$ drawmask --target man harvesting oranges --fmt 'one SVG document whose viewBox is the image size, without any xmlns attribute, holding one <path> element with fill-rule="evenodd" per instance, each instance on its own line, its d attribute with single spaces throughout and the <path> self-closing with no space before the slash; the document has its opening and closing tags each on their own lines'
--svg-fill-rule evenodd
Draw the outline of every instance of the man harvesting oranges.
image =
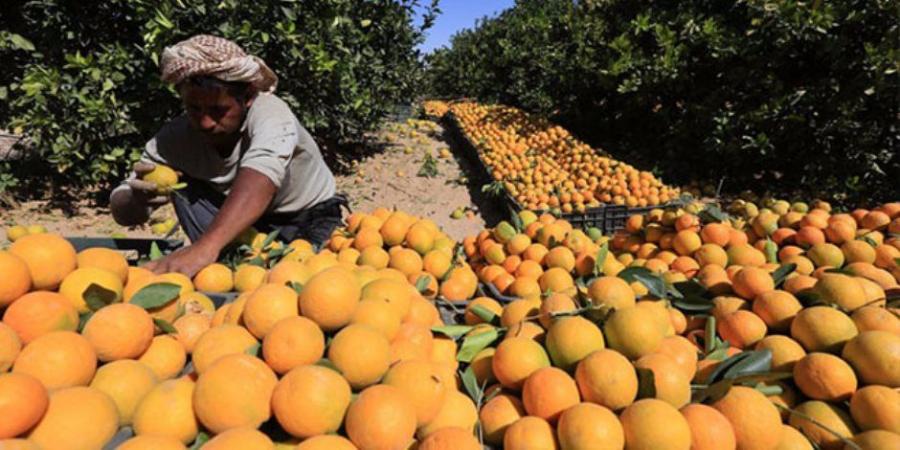
<svg viewBox="0 0 900 450">
<path fill-rule="evenodd" d="M 316 245 L 325 241 L 341 220 L 341 207 L 347 201 L 335 192 L 335 180 L 312 137 L 301 125 L 286 103 L 273 94 L 278 77 L 260 58 L 247 54 L 234 42 L 214 36 L 198 35 L 165 49 L 160 60 L 162 79 L 174 85 L 184 103 L 185 113 L 171 120 L 147 143 L 140 162 L 135 165 L 133 175 L 110 194 L 111 211 L 116 221 L 123 225 L 135 225 L 148 221 L 151 210 L 172 199 L 179 221 L 193 244 L 147 266 L 156 272 L 182 272 L 190 276 L 216 260 L 223 248 L 251 225 L 261 231 L 278 230 L 282 240 L 305 239 Z M 182 173 L 187 186 L 170 197 L 171 185 L 177 182 L 177 175 L 170 167 Z"/>
</svg>

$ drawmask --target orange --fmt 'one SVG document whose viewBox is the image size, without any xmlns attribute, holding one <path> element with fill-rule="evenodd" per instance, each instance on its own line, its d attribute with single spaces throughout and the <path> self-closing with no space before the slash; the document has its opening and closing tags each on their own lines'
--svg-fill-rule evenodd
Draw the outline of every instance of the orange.
<svg viewBox="0 0 900 450">
<path fill-rule="evenodd" d="M 841 357 L 851 365 L 864 384 L 879 384 L 894 388 L 900 387 L 900 339 L 898 335 L 883 331 L 866 331 L 848 341 L 842 350 Z"/>
<path fill-rule="evenodd" d="M 16 332 L 22 343 L 27 344 L 41 336 L 54 331 L 75 331 L 79 323 L 79 318 L 76 309 L 70 304 L 66 298 L 59 294 L 43 291 L 37 291 L 25 295 L 21 297 L 7 308 L 3 316 L 3 323 Z"/>
<path fill-rule="evenodd" d="M 558 293 L 551 295 L 542 301 L 540 308 L 540 312 L 539 321 L 542 327 L 549 329 L 557 319 L 554 317 L 554 313 L 559 313 L 569 311 L 574 311 L 577 307 L 573 299 L 569 295 Z"/>
<path fill-rule="evenodd" d="M 635 368 L 649 370 L 654 374 L 655 398 L 665 401 L 675 407 L 680 408 L 689 402 L 691 394 L 690 387 L 691 379 L 672 357 L 659 353 L 654 353 L 642 357 L 634 363 Z"/>
<path fill-rule="evenodd" d="M 727 247 L 726 252 L 728 256 L 728 265 L 734 265 L 752 267 L 757 267 L 766 263 L 766 259 L 765 254 L 747 243 L 743 243 L 741 244 L 732 244 Z"/>
<path fill-rule="evenodd" d="M 256 428 L 269 419 L 271 412 L 270 400 L 277 381 L 275 373 L 259 359 L 246 354 L 225 355 L 216 361 L 204 372 L 197 379 L 193 395 L 194 410 L 198 419 L 206 428 L 214 433 L 219 433 L 233 428 L 248 427 Z"/>
<path fill-rule="evenodd" d="M 472 432 L 455 427 L 449 427 L 438 430 L 419 442 L 417 449 L 420 450 L 482 450 L 482 446 Z"/>
<path fill-rule="evenodd" d="M 0 375 L 0 414 L 4 419 L 0 424 L 0 439 L 9 439 L 21 435 L 33 427 L 43 416 L 48 406 L 48 393 L 39 380 L 29 375 L 13 373 Z"/>
<path fill-rule="evenodd" d="M 577 365 L 575 373 L 575 378 L 583 400 L 604 406 L 614 411 L 620 410 L 631 404 L 636 397 L 638 390 L 638 379 L 634 368 L 624 356 L 614 350 L 604 349 L 590 354 Z"/>
<path fill-rule="evenodd" d="M 154 387 L 144 398 L 138 406 L 133 417 L 133 426 L 136 436 L 154 435 L 174 438 L 186 445 L 193 442 L 198 433 L 198 424 L 194 413 L 193 400 L 193 395 L 195 384 L 189 377 L 163 381 Z"/>
<path fill-rule="evenodd" d="M 217 263 L 213 263 L 201 269 L 193 278 L 193 284 L 198 291 L 218 293 L 230 292 L 234 287 L 234 275 L 228 267 L 222 264 Z"/>
<path fill-rule="evenodd" d="M 384 335 L 369 326 L 363 325 L 349 325 L 336 334 L 328 349 L 328 358 L 340 371 L 354 389 L 360 389 L 378 382 L 388 370 L 391 361 L 390 356 L 390 344 Z"/>
<path fill-rule="evenodd" d="M 866 304 L 867 300 L 864 288 L 859 282 L 857 278 L 837 273 L 825 273 L 819 279 L 812 291 L 820 300 L 826 303 L 835 304 L 847 310 L 854 310 Z"/>
<path fill-rule="evenodd" d="M 840 358 L 830 354 L 814 352 L 807 355 L 796 363 L 793 368 L 794 382 L 806 396 L 814 400 L 835 401 L 842 401 L 850 398 L 857 389 L 857 380 L 852 368 Z"/>
<path fill-rule="evenodd" d="M 13 372 L 30 375 L 36 378 L 49 390 L 75 386 L 87 386 L 93 377 L 97 366 L 96 354 L 87 339 L 76 333 L 68 331 L 55 331 L 39 337 L 24 347 L 18 357 L 13 367 Z"/>
<path fill-rule="evenodd" d="M 114 250 L 106 248 L 90 248 L 80 251 L 76 256 L 77 267 L 80 268 L 92 267 L 102 269 L 115 274 L 119 277 L 123 284 L 127 281 L 129 273 L 129 266 L 125 257 L 120 253 Z"/>
<path fill-rule="evenodd" d="M 0 322 L 0 374 L 7 372 L 11 369 L 13 364 L 21 350 L 22 344 L 21 340 L 13 329 L 4 323 Z"/>
<path fill-rule="evenodd" d="M 275 324 L 270 332 L 265 336 L 262 346 L 262 355 L 267 364 L 277 373 L 282 375 L 296 367 L 314 363 L 323 357 L 325 349 L 325 336 L 317 324 L 302 316 L 283 318 Z"/>
<path fill-rule="evenodd" d="M 416 430 L 416 420 L 415 409 L 410 401 L 403 393 L 393 386 L 377 385 L 363 390 L 347 411 L 345 422 L 346 433 L 352 442 L 361 450 L 405 448 L 411 444 Z"/>
<path fill-rule="evenodd" d="M 55 234 L 40 233 L 25 236 L 19 239 L 10 246 L 9 252 L 21 258 L 27 266 L 31 276 L 33 290 L 55 290 L 67 275 L 77 268 L 77 256 L 74 247 L 66 240 Z"/>
<path fill-rule="evenodd" d="M 814 450 L 808 439 L 799 431 L 794 427 L 784 424 L 781 429 L 781 440 L 775 450 Z"/>
<path fill-rule="evenodd" d="M 361 301 L 358 305 L 350 323 L 364 325 L 368 326 L 380 332 L 389 340 L 393 339 L 399 331 L 401 324 L 401 318 L 389 302 L 373 299 Z"/>
<path fill-rule="evenodd" d="M 118 418 L 115 404 L 107 395 L 95 389 L 81 386 L 61 389 L 51 394 L 47 410 L 43 417 L 31 431 L 27 438 L 44 449 L 80 449 L 87 450 L 103 448 L 112 438 L 118 429 Z"/>
<path fill-rule="evenodd" d="M 900 433 L 900 392 L 885 386 L 871 385 L 860 389 L 850 398 L 850 413 L 855 423 L 864 431 L 876 429 L 883 429 L 896 433 Z"/>
<path fill-rule="evenodd" d="M 691 431 L 692 450 L 735 450 L 736 446 L 734 430 L 728 419 L 717 410 L 709 406 L 701 404 L 689 404 L 680 410 L 687 421 Z"/>
<path fill-rule="evenodd" d="M 733 427 L 737 449 L 774 449 L 780 441 L 780 435 L 777 431 L 781 429 L 781 417 L 775 406 L 760 392 L 752 388 L 741 386 L 733 386 L 726 395 L 711 405 L 726 417 Z"/>
<path fill-rule="evenodd" d="M 653 352 L 657 350 L 664 337 L 664 331 L 658 321 L 654 319 L 653 312 L 647 308 L 640 308 L 636 306 L 615 311 L 605 323 L 603 328 L 607 341 L 608 347 L 621 353 L 631 359 L 636 359 Z M 664 320 L 668 325 L 668 315 Z"/>
<path fill-rule="evenodd" d="M 154 273 L 141 267 L 129 266 L 127 280 L 124 286 L 123 295 L 123 300 L 128 302 L 135 293 L 146 285 L 146 281 L 156 276 Z"/>
<path fill-rule="evenodd" d="M 116 450 L 185 450 L 188 448 L 175 438 L 164 436 L 144 435 L 142 436 L 136 436 L 127 440 L 120 445 Z"/>
<path fill-rule="evenodd" d="M 625 280 L 614 276 L 603 276 L 596 279 L 589 285 L 588 292 L 591 302 L 595 306 L 607 306 L 612 308 L 621 309 L 627 308 L 635 305 L 635 293 Z"/>
<path fill-rule="evenodd" d="M 544 263 L 548 269 L 551 268 L 561 268 L 567 273 L 572 271 L 575 266 L 575 256 L 571 250 L 566 247 L 560 246 L 551 249 L 544 257 Z"/>
<path fill-rule="evenodd" d="M 401 248 L 394 252 L 390 256 L 389 267 L 398 270 L 407 276 L 421 272 L 424 268 L 424 264 L 421 256 L 413 249 Z"/>
<path fill-rule="evenodd" d="M 434 343 L 434 338 L 430 328 L 412 323 L 404 323 L 394 340 L 390 342 L 391 364 L 401 360 L 416 359 L 428 360 L 431 356 Z"/>
<path fill-rule="evenodd" d="M 236 450 L 245 449 L 274 450 L 275 448 L 270 438 L 261 432 L 251 427 L 240 427 L 230 429 L 215 436 L 202 446 L 208 450 Z"/>
<path fill-rule="evenodd" d="M 763 338 L 766 334 L 767 330 L 766 323 L 758 316 L 752 312 L 744 310 L 737 310 L 726 315 L 717 322 L 717 330 L 720 336 L 736 348 L 742 349 L 751 347 Z"/>
<path fill-rule="evenodd" d="M 444 403 L 446 394 L 448 390 L 447 383 L 436 370 L 434 363 L 423 361 L 403 361 L 391 367 L 384 377 L 383 384 L 393 386 L 399 389 L 406 397 L 412 401 L 416 413 L 417 427 L 425 426 L 435 419 Z"/>
<path fill-rule="evenodd" d="M 539 301 L 535 301 L 528 299 L 518 299 L 508 304 L 503 308 L 503 312 L 501 316 L 501 325 L 508 327 L 512 326 L 531 317 L 538 315 L 540 306 Z"/>
<path fill-rule="evenodd" d="M 492 359 L 492 366 L 493 372 L 499 382 L 506 388 L 516 390 L 521 389 L 525 381 L 532 373 L 541 368 L 550 366 L 550 361 L 548 355 L 538 343 L 526 337 L 515 337 L 502 341 L 497 347 Z"/>
<path fill-rule="evenodd" d="M 540 288 L 542 292 L 574 292 L 575 283 L 569 272 L 564 269 L 557 267 L 549 269 L 542 274 L 538 280 Z"/>
<path fill-rule="evenodd" d="M 245 326 L 257 339 L 261 339 L 274 327 L 275 323 L 282 319 L 297 316 L 299 311 L 298 304 L 298 295 L 294 290 L 284 285 L 266 284 L 251 293 L 247 299 L 242 316 Z"/>
<path fill-rule="evenodd" d="M 299 298 L 300 311 L 302 315 L 309 318 L 315 322 L 325 331 L 333 331 L 347 325 L 350 321 L 360 298 L 361 290 L 353 274 L 343 269 L 335 267 L 324 271 L 312 277 L 305 286 Z"/>
<path fill-rule="evenodd" d="M 259 342 L 244 328 L 236 325 L 227 324 L 212 328 L 202 335 L 196 342 L 192 356 L 192 360 L 196 373 L 201 374 L 218 359 L 226 355 L 235 354 L 242 354 Z"/>
<path fill-rule="evenodd" d="M 476 325 L 485 321 L 471 311 L 476 306 L 480 306 L 484 308 L 498 316 L 502 315 L 503 307 L 495 300 L 488 297 L 479 297 L 470 301 L 466 306 L 466 310 L 464 318 L 465 324 L 470 325 Z"/>
<path fill-rule="evenodd" d="M 421 439 L 443 428 L 452 427 L 457 427 L 469 431 L 473 431 L 478 420 L 478 413 L 475 405 L 471 399 L 466 395 L 454 389 L 447 391 L 444 401 L 434 419 L 424 426 L 419 428 L 416 435 Z"/>
<path fill-rule="evenodd" d="M 852 438 L 855 428 L 849 415 L 837 406 L 821 401 L 807 401 L 795 407 L 793 410 L 801 414 L 791 414 L 789 421 L 790 426 L 796 428 L 812 442 L 824 450 L 841 449 L 844 445 L 841 438 Z M 822 424 L 832 431 L 828 431 L 816 424 Z M 815 422 L 810 421 L 806 417 L 812 418 Z"/>
<path fill-rule="evenodd" d="M 254 290 L 265 282 L 267 272 L 265 268 L 250 264 L 240 264 L 237 268 L 234 274 L 234 289 L 238 292 L 242 293 Z M 273 267 L 273 272 L 282 264 L 280 263 Z"/>
<path fill-rule="evenodd" d="M 90 285 L 95 284 L 113 293 L 112 302 L 117 302 L 122 300 L 122 280 L 115 274 L 111 272 L 93 267 L 84 267 L 86 268 L 76 270 L 66 275 L 59 287 L 59 293 L 66 297 L 80 314 L 88 311 L 88 306 L 84 299 L 84 293 Z"/>
<path fill-rule="evenodd" d="M 157 383 L 158 379 L 153 371 L 147 366 L 135 360 L 120 360 L 101 366 L 96 373 L 89 386 L 106 394 L 115 402 L 118 413 L 119 423 L 122 426 L 130 425 L 135 411 L 141 401 Z"/>
<path fill-rule="evenodd" d="M 666 402 L 655 399 L 642 399 L 629 406 L 621 413 L 620 418 L 624 432 L 626 448 L 638 450 L 688 450 L 691 446 L 691 430 L 687 421 L 679 411 Z"/>
<path fill-rule="evenodd" d="M 408 313 L 403 319 L 403 323 L 409 323 L 424 326 L 431 326 L 441 321 L 440 313 L 432 302 L 420 296 L 413 296 Z"/>
<path fill-rule="evenodd" d="M 555 424 L 561 413 L 565 410 L 579 403 L 580 399 L 578 388 L 575 382 L 566 372 L 554 367 L 545 367 L 535 371 L 525 380 L 522 390 L 522 397 L 525 408 L 529 415 L 539 417 L 546 420 L 551 424 Z"/>
<path fill-rule="evenodd" d="M 524 416 L 525 414 L 524 406 L 519 398 L 508 394 L 501 393 L 488 400 L 481 408 L 479 412 L 479 418 L 485 442 L 491 445 L 499 446 L 503 443 L 504 435 L 509 426 Z"/>
<path fill-rule="evenodd" d="M 847 315 L 836 309 L 825 306 L 813 306 L 802 310 L 795 317 L 790 328 L 791 337 L 798 341 L 808 351 L 822 351 L 834 353 L 838 353 L 846 342 L 858 334 L 855 324 Z"/>
<path fill-rule="evenodd" d="M 591 403 L 580 403 L 567 409 L 560 415 L 557 426 L 557 434 L 559 439 L 560 447 L 564 449 L 581 450 L 616 450 L 624 448 L 625 441 L 623 428 L 617 417 L 607 408 Z"/>
<path fill-rule="evenodd" d="M 352 442 L 345 438 L 337 435 L 318 435 L 305 440 L 298 445 L 297 445 L 295 450 L 357 450 L 357 449 Z"/>
<path fill-rule="evenodd" d="M 701 240 L 706 244 L 714 244 L 721 247 L 725 247 L 729 243 L 730 237 L 729 231 L 730 227 L 728 225 L 720 223 L 711 223 L 704 225 L 700 232 Z"/>
<path fill-rule="evenodd" d="M 791 372 L 796 362 L 806 356 L 806 352 L 800 344 L 790 337 L 779 335 L 771 335 L 765 337 L 757 343 L 754 349 L 757 350 L 769 349 L 772 353 L 772 370 L 782 372 Z"/>
<path fill-rule="evenodd" d="M 684 337 L 679 335 L 665 337 L 657 351 L 661 354 L 669 356 L 674 361 L 689 380 L 693 378 L 696 372 L 698 357 L 697 347 Z"/>
<path fill-rule="evenodd" d="M 348 383 L 339 373 L 324 367 L 312 365 L 302 365 L 293 369 L 278 382 L 272 396 L 272 409 L 280 425 L 290 434 L 299 438 L 304 438 L 336 432 L 340 426 L 351 400 L 351 389 Z"/>
<path fill-rule="evenodd" d="M 546 420 L 533 416 L 525 416 L 508 426 L 503 438 L 503 448 L 510 450 L 519 450 L 542 449 L 554 450 L 558 448 L 558 445 L 553 427 Z"/>
<path fill-rule="evenodd" d="M 235 286 L 239 292 L 250 292 L 267 283 L 285 286 L 291 283 L 305 284 L 313 274 L 309 266 L 301 262 L 289 260 L 282 260 L 270 269 L 267 276 L 264 268 L 246 264 L 239 267 L 238 271 L 235 275 Z"/>
<path fill-rule="evenodd" d="M 870 450 L 891 449 L 900 447 L 900 434 L 884 430 L 870 430 L 856 435 L 851 439 L 861 450 Z M 856 450 L 849 445 L 846 445 L 842 448 L 847 449 Z"/>
<path fill-rule="evenodd" d="M 211 328 L 211 315 L 200 313 L 189 313 L 180 317 L 172 324 L 178 332 L 176 336 L 177 340 L 184 346 L 185 350 L 188 354 L 192 353 L 194 346 L 201 335 Z"/>
<path fill-rule="evenodd" d="M 0 251 L 0 273 L 4 274 L 4 282 L 0 288 L 0 307 L 5 307 L 11 304 L 15 300 L 24 295 L 30 290 L 32 284 L 29 269 L 24 260 L 12 253 L 5 251 Z"/>
<path fill-rule="evenodd" d="M 732 281 L 733 288 L 736 294 L 747 300 L 753 300 L 759 295 L 775 289 L 774 281 L 769 273 L 763 269 L 752 267 L 746 267 L 737 272 Z"/>
<path fill-rule="evenodd" d="M 546 348 L 554 365 L 566 371 L 573 371 L 577 363 L 593 352 L 604 348 L 604 341 L 602 332 L 594 323 L 580 316 L 558 318 L 547 331 L 546 340 Z"/>
<path fill-rule="evenodd" d="M 186 353 L 183 345 L 173 337 L 166 335 L 161 335 L 153 338 L 150 345 L 146 351 L 140 356 L 138 360 L 151 368 L 160 380 L 164 380 L 173 378 L 181 372 L 185 365 L 186 361 Z"/>
<path fill-rule="evenodd" d="M 129 303 L 119 303 L 103 307 L 91 316 L 81 333 L 92 345 L 100 361 L 105 362 L 123 359 L 134 359 L 142 355 L 150 346 L 154 333 L 154 325 L 151 316 L 142 308 Z"/>
<path fill-rule="evenodd" d="M 783 333 L 788 331 L 791 323 L 796 315 L 803 307 L 793 294 L 780 290 L 773 290 L 758 295 L 753 302 L 752 306 L 752 310 L 766 325 L 770 329 L 774 331 Z"/>
</svg>

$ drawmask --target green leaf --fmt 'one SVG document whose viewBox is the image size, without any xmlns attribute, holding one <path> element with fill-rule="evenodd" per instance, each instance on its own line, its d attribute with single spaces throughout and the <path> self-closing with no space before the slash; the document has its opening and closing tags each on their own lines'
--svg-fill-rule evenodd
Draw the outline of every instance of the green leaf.
<svg viewBox="0 0 900 450">
<path fill-rule="evenodd" d="M 603 266 L 608 255 L 609 249 L 608 242 L 604 242 L 601 246 L 597 253 L 593 270 L 593 275 L 598 276 L 603 274 Z"/>
<path fill-rule="evenodd" d="M 639 384 L 638 387 L 637 399 L 656 398 L 655 376 L 652 370 L 647 368 L 635 368 L 637 375 Z"/>
<path fill-rule="evenodd" d="M 257 343 L 245 349 L 245 353 L 252 356 L 258 356 L 261 349 L 261 343 Z"/>
<path fill-rule="evenodd" d="M 29 51 L 34 51 L 35 47 L 32 42 L 18 34 L 12 33 L 8 36 L 13 47 L 20 50 Z"/>
<path fill-rule="evenodd" d="M 711 203 L 707 205 L 705 209 L 700 213 L 699 217 L 705 222 L 726 222 L 730 220 L 730 216 L 719 208 L 719 206 Z"/>
<path fill-rule="evenodd" d="M 724 371 L 722 377 L 728 379 L 732 379 L 748 375 L 755 375 L 771 371 L 772 357 L 772 353 L 770 349 L 764 349 L 762 350 L 741 352 L 747 356 Z"/>
<path fill-rule="evenodd" d="M 430 284 L 430 279 L 427 275 L 422 275 L 417 279 L 416 283 L 416 287 L 417 291 L 421 294 L 427 291 Z"/>
<path fill-rule="evenodd" d="M 146 286 L 141 289 L 131 298 L 130 303 L 134 304 L 148 310 L 162 306 L 178 298 L 182 286 L 172 283 L 162 282 L 160 283 L 154 283 Z"/>
<path fill-rule="evenodd" d="M 471 361 L 477 353 L 486 348 L 496 341 L 500 337 L 501 330 L 495 328 L 473 336 L 469 336 L 464 339 L 457 356 L 458 361 L 467 363 Z"/>
<path fill-rule="evenodd" d="M 646 273 L 641 272 L 633 274 L 635 279 L 646 286 L 650 294 L 659 299 L 665 299 L 669 298 L 668 292 L 665 281 L 660 275 L 648 271 Z"/>
<path fill-rule="evenodd" d="M 107 289 L 95 283 L 91 283 L 85 290 L 82 295 L 85 302 L 91 311 L 95 311 L 116 301 L 118 297 L 117 293 Z"/>
<path fill-rule="evenodd" d="M 266 237 L 262 244 L 261 249 L 265 250 L 266 249 L 273 243 L 278 236 L 280 231 L 276 229 L 269 233 Z"/>
<path fill-rule="evenodd" d="M 456 339 L 466 334 L 476 327 L 467 325 L 445 325 L 441 326 L 431 327 L 431 332 L 443 334 L 448 337 Z"/>
<path fill-rule="evenodd" d="M 479 386 L 472 366 L 471 365 L 462 372 L 460 377 L 464 388 L 469 396 L 477 406 L 483 397 L 483 389 Z"/>
<path fill-rule="evenodd" d="M 157 242 L 153 241 L 151 245 L 149 253 L 149 257 L 151 261 L 155 261 L 164 257 L 164 255 L 158 246 Z"/>
<path fill-rule="evenodd" d="M 84 327 L 91 318 L 93 315 L 93 311 L 89 311 L 79 315 L 79 323 L 78 328 L 79 332 L 83 330 Z"/>
<path fill-rule="evenodd" d="M 210 440 L 210 436 L 204 432 L 200 432 L 191 446 L 189 450 L 200 450 L 202 446 Z"/>
<path fill-rule="evenodd" d="M 712 384 L 692 394 L 692 403 L 713 403 L 726 395 L 733 385 L 733 380 L 727 379 Z"/>
<path fill-rule="evenodd" d="M 687 281 L 675 283 L 673 287 L 681 294 L 683 298 L 694 297 L 707 297 L 711 295 L 705 286 L 704 286 L 695 279 L 692 279 Z"/>
<path fill-rule="evenodd" d="M 773 263 L 773 264 L 778 262 L 777 256 L 778 246 L 769 238 L 767 238 L 765 244 L 765 252 L 766 258 L 768 263 Z"/>
<path fill-rule="evenodd" d="M 776 287 L 780 287 L 784 282 L 788 276 L 796 270 L 798 264 L 792 263 L 782 265 L 772 273 L 772 276 Z"/>
<path fill-rule="evenodd" d="M 154 318 L 153 321 L 156 326 L 165 334 L 177 334 L 178 332 L 174 326 L 168 322 L 162 319 Z"/>
<path fill-rule="evenodd" d="M 636 275 L 640 274 L 643 275 L 651 275 L 652 273 L 650 270 L 643 267 L 629 267 L 620 271 L 616 276 L 623 279 L 629 283 L 637 281 Z"/>
<path fill-rule="evenodd" d="M 876 248 L 879 246 L 877 242 L 875 240 L 868 236 L 862 236 L 858 238 L 857 239 L 865 242 L 874 248 Z"/>
<path fill-rule="evenodd" d="M 703 353 L 709 354 L 714 351 L 716 346 L 716 342 L 718 338 L 716 332 L 717 329 L 715 316 L 711 315 L 707 317 L 705 325 L 705 352 Z"/>
<path fill-rule="evenodd" d="M 483 306 L 479 305 L 474 305 L 469 311 L 487 323 L 496 323 L 498 320 L 498 316 L 494 312 L 489 310 Z"/>
<path fill-rule="evenodd" d="M 681 299 L 673 300 L 671 303 L 674 307 L 684 312 L 692 314 L 702 314 L 711 311 L 714 307 L 712 300 L 697 296 L 692 295 Z"/>
<path fill-rule="evenodd" d="M 298 295 L 302 293 L 304 286 L 304 285 L 298 282 L 294 281 L 287 281 L 285 285 L 293 289 Z"/>
<path fill-rule="evenodd" d="M 525 227 L 523 222 L 519 214 L 513 213 L 514 214 L 510 214 L 510 220 L 512 225 L 517 232 L 520 233 L 524 230 Z"/>
</svg>

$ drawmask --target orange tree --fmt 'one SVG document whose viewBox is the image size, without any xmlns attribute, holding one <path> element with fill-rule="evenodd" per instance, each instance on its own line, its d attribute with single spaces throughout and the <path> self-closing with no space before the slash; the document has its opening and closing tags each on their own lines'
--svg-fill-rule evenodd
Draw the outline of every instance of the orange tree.
<svg viewBox="0 0 900 450">
<path fill-rule="evenodd" d="M 644 169 L 657 169 L 670 181 L 726 178 L 725 187 L 825 195 L 840 201 L 895 199 L 900 175 L 900 129 L 897 124 L 900 87 L 897 10 L 895 2 L 846 0 L 824 2 L 747 0 L 739 2 L 689 1 L 685 2 L 637 2 L 625 0 L 518 0 L 515 6 L 456 35 L 449 46 L 428 56 L 430 91 L 439 97 L 466 97 L 499 102 L 549 115 L 579 136 Z"/>
<path fill-rule="evenodd" d="M 60 0 L 11 1 L 0 10 L 0 59 L 4 59 L 4 70 L 0 72 L 0 128 L 21 128 L 31 141 L 30 160 L 0 169 L 0 184 L 28 170 L 46 171 L 57 181 L 99 185 L 121 176 L 124 169 L 138 156 L 145 141 L 181 108 L 175 92 L 159 80 L 157 59 L 165 46 L 198 33 L 214 34 L 235 40 L 248 51 L 264 58 L 280 77 L 278 91 L 317 138 L 329 145 L 359 140 L 398 104 L 412 98 L 422 63 L 416 47 L 438 12 L 435 0 L 309 0 L 250 2 L 234 0 L 163 1 L 113 0 L 98 2 L 72 2 Z"/>
</svg>

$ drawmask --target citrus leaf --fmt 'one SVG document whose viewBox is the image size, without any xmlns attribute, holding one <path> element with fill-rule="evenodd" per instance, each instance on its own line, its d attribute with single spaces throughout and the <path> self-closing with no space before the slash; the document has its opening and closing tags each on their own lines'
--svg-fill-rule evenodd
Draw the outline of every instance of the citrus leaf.
<svg viewBox="0 0 900 450">
<path fill-rule="evenodd" d="M 868 236 L 862 236 L 857 239 L 865 242 L 874 248 L 876 248 L 879 246 L 877 242 L 875 240 Z"/>
<path fill-rule="evenodd" d="M 427 275 L 422 275 L 417 279 L 416 283 L 416 287 L 417 291 L 421 294 L 426 292 L 430 284 L 430 279 Z"/>
<path fill-rule="evenodd" d="M 165 334 L 177 334 L 178 332 L 174 326 L 168 322 L 162 319 L 154 318 L 153 321 L 156 326 Z"/>
<path fill-rule="evenodd" d="M 511 215 L 510 219 L 515 230 L 520 233 L 525 229 L 524 224 L 521 218 L 518 214 L 511 214 Z"/>
<path fill-rule="evenodd" d="M 616 276 L 623 279 L 629 283 L 636 281 L 635 275 L 640 274 L 644 274 L 648 275 L 653 273 L 650 270 L 643 267 L 629 267 L 620 271 Z"/>
<path fill-rule="evenodd" d="M 594 276 L 598 276 L 603 274 L 603 266 L 608 255 L 609 249 L 608 242 L 604 242 L 601 246 L 596 257 L 594 266 L 593 271 Z"/>
<path fill-rule="evenodd" d="M 709 297 L 709 290 L 695 279 L 692 279 L 687 281 L 675 283 L 673 286 L 685 299 L 689 297 Z"/>
<path fill-rule="evenodd" d="M 497 314 L 480 305 L 476 305 L 471 308 L 471 312 L 487 323 L 495 323 L 498 319 Z"/>
<path fill-rule="evenodd" d="M 652 370 L 647 368 L 636 368 L 639 385 L 638 383 L 638 388 L 637 399 L 654 398 L 656 397 L 655 376 Z"/>
<path fill-rule="evenodd" d="M 500 330 L 495 328 L 473 336 L 469 336 L 464 339 L 457 356 L 457 361 L 469 363 L 476 354 L 493 343 L 500 335 Z"/>
<path fill-rule="evenodd" d="M 727 379 L 709 385 L 705 388 L 693 393 L 691 403 L 711 403 L 720 399 L 726 395 L 733 385 L 733 380 Z"/>
<path fill-rule="evenodd" d="M 788 276 L 796 270 L 798 264 L 792 263 L 782 265 L 772 273 L 772 277 L 774 281 L 776 287 L 780 287 Z"/>
<path fill-rule="evenodd" d="M 160 249 L 156 241 L 151 243 L 149 254 L 150 261 L 155 261 L 164 257 L 164 255 Z"/>
<path fill-rule="evenodd" d="M 304 286 L 304 285 L 298 282 L 294 281 L 288 281 L 287 280 L 286 285 L 295 291 L 298 295 L 302 293 Z"/>
<path fill-rule="evenodd" d="M 669 297 L 669 293 L 664 279 L 660 275 L 650 272 L 649 274 L 641 273 L 637 273 L 633 276 L 647 288 L 649 293 L 655 297 L 661 299 L 665 299 Z"/>
<path fill-rule="evenodd" d="M 89 311 L 81 314 L 80 313 L 79 320 L 78 330 L 81 331 L 93 315 L 93 311 Z"/>
<path fill-rule="evenodd" d="M 118 293 L 107 289 L 95 283 L 91 283 L 82 294 L 83 299 L 91 311 L 95 311 L 116 301 L 118 297 Z"/>
<path fill-rule="evenodd" d="M 455 339 L 461 337 L 476 327 L 467 325 L 446 325 L 442 326 L 431 327 L 431 331 L 435 333 L 439 333 L 451 338 Z"/>
<path fill-rule="evenodd" d="M 743 352 L 741 353 L 747 356 L 723 372 L 723 378 L 728 379 L 734 379 L 740 376 L 752 375 L 756 375 L 769 372 L 771 370 L 772 358 L 772 352 L 769 348 L 755 351 Z"/>
<path fill-rule="evenodd" d="M 715 316 L 711 316 L 707 317 L 705 325 L 705 353 L 708 354 L 712 353 L 715 350 L 717 337 L 716 332 L 716 320 Z"/>
<path fill-rule="evenodd" d="M 198 450 L 211 439 L 208 434 L 204 432 L 200 432 L 191 446 L 189 450 Z"/>
<path fill-rule="evenodd" d="M 258 356 L 261 348 L 261 343 L 257 343 L 245 349 L 245 353 L 252 356 Z"/>
<path fill-rule="evenodd" d="M 860 446 L 828 426 L 808 415 L 787 407 L 783 405 L 772 402 L 777 408 L 789 412 L 792 416 L 795 415 L 814 424 L 818 427 L 821 428 L 837 437 L 845 444 L 845 448 L 850 448 L 856 450 L 863 450 Z"/>
<path fill-rule="evenodd" d="M 705 222 L 725 222 L 730 220 L 730 216 L 726 213 L 722 211 L 718 205 L 712 203 L 707 205 L 705 209 L 700 213 L 699 217 Z"/>
<path fill-rule="evenodd" d="M 471 365 L 465 369 L 467 370 L 462 371 L 460 378 L 465 389 L 470 398 L 477 404 L 478 404 L 483 396 L 483 390 L 478 384 L 474 371 Z"/>
<path fill-rule="evenodd" d="M 768 263 L 777 263 L 777 252 L 778 248 L 776 244 L 769 238 L 767 238 L 765 244 L 765 252 L 766 258 Z"/>
<path fill-rule="evenodd" d="M 714 308 L 714 304 L 707 299 L 700 297 L 692 297 L 694 296 L 672 301 L 672 306 L 683 312 L 694 314 L 704 313 L 708 312 Z"/>
<path fill-rule="evenodd" d="M 181 286 L 173 283 L 161 282 L 163 283 L 154 283 L 146 286 L 141 289 L 131 298 L 130 302 L 145 309 L 150 309 L 162 306 L 176 299 L 180 295 Z"/>
<path fill-rule="evenodd" d="M 268 247 L 274 242 L 277 237 L 280 231 L 276 229 L 269 233 L 266 237 L 261 246 L 262 249 L 266 249 Z"/>
</svg>

